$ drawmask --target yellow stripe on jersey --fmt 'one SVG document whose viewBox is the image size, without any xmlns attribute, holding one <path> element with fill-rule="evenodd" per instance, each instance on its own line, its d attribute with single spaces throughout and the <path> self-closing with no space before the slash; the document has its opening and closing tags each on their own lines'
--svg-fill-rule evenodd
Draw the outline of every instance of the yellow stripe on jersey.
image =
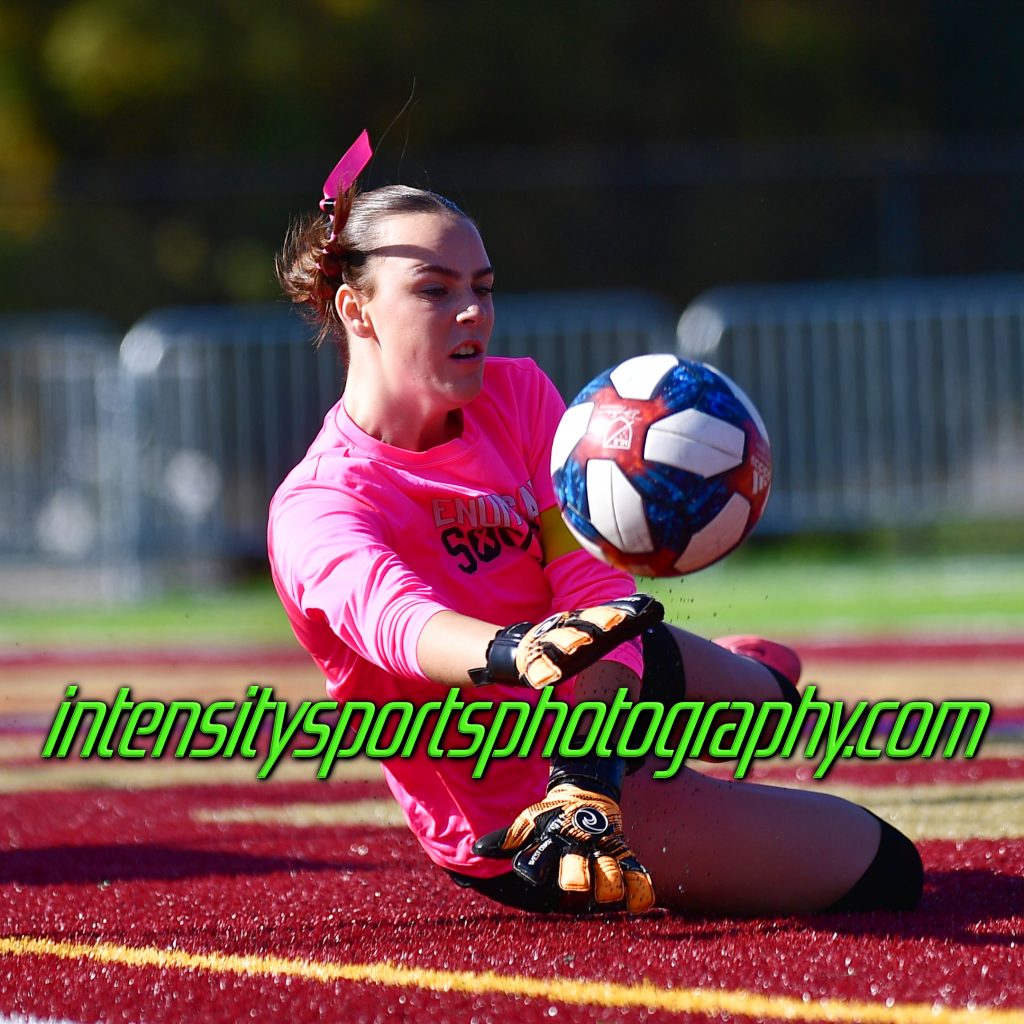
<svg viewBox="0 0 1024 1024">
<path fill-rule="evenodd" d="M 552 506 L 540 513 L 541 534 L 540 538 L 543 555 L 543 561 L 545 565 L 550 564 L 558 558 L 581 548 L 566 525 L 557 506 Z"/>
</svg>

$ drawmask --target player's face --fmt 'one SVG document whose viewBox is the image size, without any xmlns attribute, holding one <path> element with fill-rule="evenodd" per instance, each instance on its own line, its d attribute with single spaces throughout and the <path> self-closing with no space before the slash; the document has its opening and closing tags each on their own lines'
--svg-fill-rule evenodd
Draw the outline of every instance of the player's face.
<svg viewBox="0 0 1024 1024">
<path fill-rule="evenodd" d="M 476 397 L 482 386 L 484 360 L 493 325 L 492 285 L 493 273 L 481 238 L 475 226 L 464 218 L 440 213 L 420 213 L 389 216 L 381 225 L 381 235 L 371 269 L 372 297 L 362 303 L 362 312 L 378 350 L 378 366 L 385 392 L 406 409 L 417 408 L 427 417 L 457 408 Z"/>
</svg>

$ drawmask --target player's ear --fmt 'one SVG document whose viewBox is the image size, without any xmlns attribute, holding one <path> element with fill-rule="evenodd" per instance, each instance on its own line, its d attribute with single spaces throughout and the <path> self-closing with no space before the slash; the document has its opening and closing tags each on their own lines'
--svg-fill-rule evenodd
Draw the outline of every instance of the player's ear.
<svg viewBox="0 0 1024 1024">
<path fill-rule="evenodd" d="M 337 289 L 334 302 L 336 310 L 347 332 L 358 337 L 372 337 L 372 328 L 369 321 L 364 314 L 363 305 L 364 297 L 348 284 L 344 284 Z"/>
</svg>

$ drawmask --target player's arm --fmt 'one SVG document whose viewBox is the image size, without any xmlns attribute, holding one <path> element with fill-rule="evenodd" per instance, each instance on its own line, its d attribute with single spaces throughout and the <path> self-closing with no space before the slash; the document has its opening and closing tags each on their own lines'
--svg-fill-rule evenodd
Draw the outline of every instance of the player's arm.
<svg viewBox="0 0 1024 1024">
<path fill-rule="evenodd" d="M 441 611 L 428 620 L 419 636 L 417 651 L 419 665 L 423 673 L 433 681 L 448 686 L 473 686 L 469 672 L 485 662 L 487 648 L 501 626 L 452 611 Z"/>
<path fill-rule="evenodd" d="M 537 622 L 503 624 L 459 614 L 438 601 L 435 590 L 412 570 L 392 547 L 385 518 L 357 498 L 315 481 L 304 481 L 273 503 L 268 538 L 275 583 L 299 635 L 312 623 L 328 625 L 332 633 L 362 657 L 396 675 L 454 685 L 500 683 L 538 687 L 557 684 L 581 671 L 661 617 L 662 607 L 653 599 L 639 596 L 619 602 L 561 606 L 570 609 Z"/>
<path fill-rule="evenodd" d="M 561 562 L 561 567 L 549 572 L 549 581 L 579 579 L 583 587 L 568 587 L 564 595 L 554 594 L 555 607 L 587 607 L 585 612 L 556 613 L 541 625 L 526 623 L 502 628 L 492 623 L 450 611 L 436 613 L 424 626 L 416 646 L 420 668 L 432 680 L 445 685 L 465 686 L 491 682 L 519 683 L 537 687 L 555 684 L 584 671 L 589 680 L 581 689 L 582 676 L 577 676 L 576 699 L 610 701 L 621 685 L 634 690 L 639 681 L 636 673 L 614 662 L 599 661 L 662 617 L 662 605 L 645 595 L 632 595 L 631 581 L 623 582 L 625 575 L 594 560 L 582 550 L 564 523 L 556 505 L 541 513 L 541 542 L 545 567 Z M 609 604 L 601 604 L 606 595 L 613 599 Z M 617 682 L 605 684 L 611 677 Z"/>
<path fill-rule="evenodd" d="M 559 892 L 558 908 L 576 912 L 605 912 L 616 909 L 638 914 L 654 906 L 655 896 L 652 878 L 626 843 L 620 804 L 625 765 L 623 758 L 592 756 L 565 758 L 556 755 L 552 760 L 545 797 L 523 810 L 509 826 L 479 838 L 473 848 L 476 855 L 511 860 L 513 871 L 530 884 Z M 618 689 L 638 690 L 639 679 L 628 667 L 605 660 L 585 670 L 576 680 L 575 693 L 578 699 L 608 701 Z"/>
<path fill-rule="evenodd" d="M 540 688 L 561 683 L 583 671 L 663 617 L 663 606 L 649 595 L 636 594 L 590 607 L 553 614 L 540 623 L 523 622 L 501 627 L 451 611 L 439 611 L 424 624 L 417 645 L 417 657 L 421 671 L 431 680 L 449 685 L 486 685 L 492 683 Z"/>
</svg>

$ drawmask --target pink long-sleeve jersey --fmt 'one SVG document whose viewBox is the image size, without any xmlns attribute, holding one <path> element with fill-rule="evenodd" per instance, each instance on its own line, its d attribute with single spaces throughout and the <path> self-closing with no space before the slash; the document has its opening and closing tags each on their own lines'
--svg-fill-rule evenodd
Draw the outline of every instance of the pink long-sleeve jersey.
<svg viewBox="0 0 1024 1024">
<path fill-rule="evenodd" d="M 555 388 L 531 359 L 487 358 L 482 393 L 465 407 L 462 436 L 421 453 L 395 448 L 366 435 L 346 414 L 343 398 L 328 413 L 321 431 L 304 458 L 282 483 L 271 503 L 268 540 L 273 579 L 297 638 L 325 673 L 329 695 L 337 701 L 364 700 L 380 705 L 397 699 L 419 704 L 444 698 L 447 692 L 422 674 L 417 657 L 417 641 L 426 622 L 444 608 L 497 623 L 537 622 L 553 612 L 595 604 L 634 592 L 633 579 L 577 549 L 545 561 L 540 515 L 555 505 L 549 465 L 551 439 L 565 406 Z M 475 857 L 470 850 L 474 838 L 503 826 L 544 793 L 548 764 L 539 756 L 491 761 L 484 778 L 473 780 L 471 760 L 429 757 L 419 748 L 411 757 L 384 761 L 384 774 L 414 833 L 435 863 L 481 877 L 505 872 L 508 865 Z M 471 699 L 534 701 L 540 696 L 530 689 L 490 686 Z M 640 672 L 639 644 L 633 641 L 608 656 Z M 571 701 L 571 683 L 555 696 Z"/>
</svg>

